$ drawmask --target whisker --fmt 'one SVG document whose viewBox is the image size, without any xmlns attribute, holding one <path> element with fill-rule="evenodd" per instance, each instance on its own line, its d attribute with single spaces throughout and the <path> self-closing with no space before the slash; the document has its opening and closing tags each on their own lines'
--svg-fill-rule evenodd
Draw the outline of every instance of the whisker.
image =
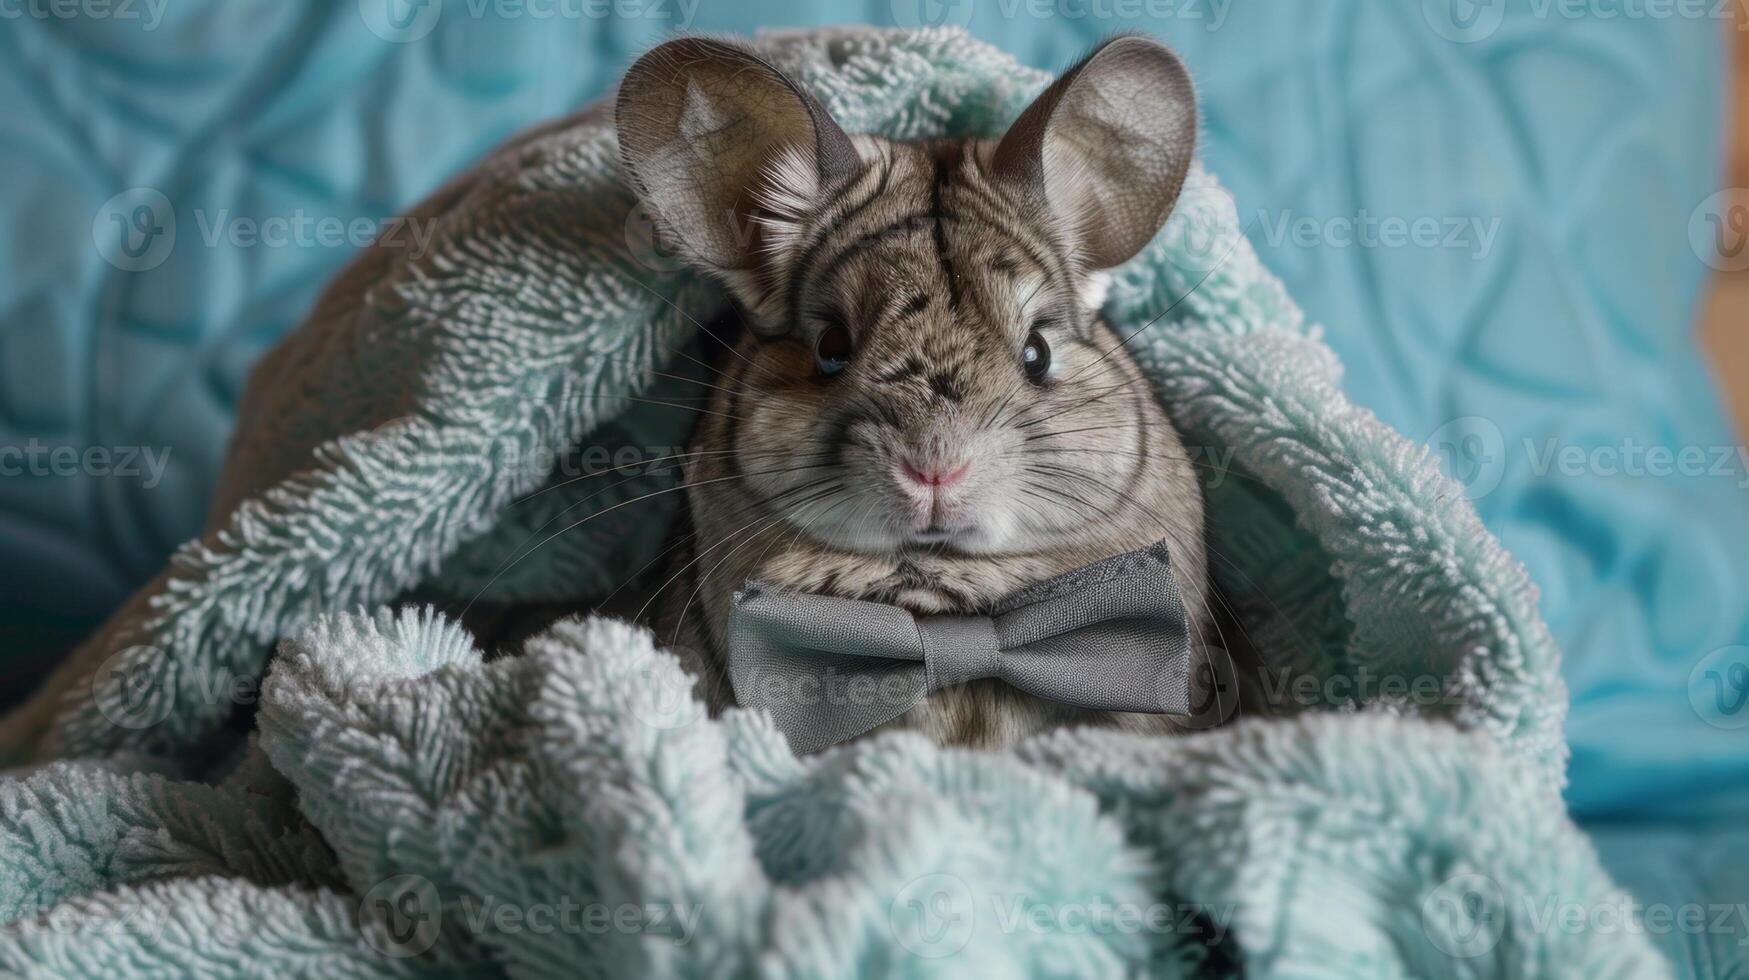
<svg viewBox="0 0 1749 980">
<path fill-rule="evenodd" d="M 784 513 L 773 516 L 762 525 L 759 530 L 748 536 L 727 553 L 708 571 L 700 577 L 684 603 L 677 617 L 674 636 L 678 636 L 680 626 L 684 621 L 692 603 L 708 578 L 737 552 L 749 542 L 757 539 L 765 530 L 786 520 L 790 508 L 786 507 Z M 830 487 L 794 506 L 804 506 L 813 501 L 838 492 L 838 487 Z M 733 535 L 706 550 L 712 550 L 733 539 Z M 696 564 L 703 556 L 696 556 L 691 564 Z"/>
<path fill-rule="evenodd" d="M 1073 411 L 1078 411 L 1103 400 L 1108 397 L 1130 387 L 1134 382 L 1126 382 L 1106 388 L 1086 398 L 1074 405 L 1062 409 L 1056 412 L 1016 424 L 1013 428 L 1022 429 L 1034 427 Z"/>
<path fill-rule="evenodd" d="M 1246 242 L 1251 222 L 1247 222 L 1239 231 L 1227 252 L 1182 295 L 1141 326 L 1126 336 L 1123 336 L 1118 344 L 1091 364 L 1087 365 L 1064 381 L 1071 380 L 1079 374 L 1096 366 L 1118 350 L 1126 349 L 1131 341 L 1142 332 L 1151 327 L 1197 292 L 1205 282 L 1225 265 L 1236 253 L 1241 242 Z"/>
<path fill-rule="evenodd" d="M 1205 598 L 1225 612 L 1246 642 L 1251 643 L 1251 633 L 1239 611 L 1210 577 Z M 1202 541 L 1202 551 L 1208 560 L 1218 562 L 1232 575 L 1252 586 L 1259 584 L 1240 566 L 1205 537 Z M 1131 498 L 1131 502 L 1138 506 L 1153 522 L 1159 532 L 1177 552 L 1183 553 L 1186 545 L 1174 532 L 1172 524 L 1164 519 L 1153 507 L 1142 500 Z M 1254 594 L 1274 614 L 1276 621 L 1285 624 L 1304 650 L 1309 650 L 1314 646 L 1287 614 L 1262 589 L 1254 589 Z M 1116 494 L 1117 490 L 1090 474 L 1080 474 L 1081 479 L 1101 483 L 1108 492 Z M 1218 631 L 1221 625 L 1217 620 L 1213 624 Z M 1222 643 L 1225 648 L 1225 638 L 1222 632 Z"/>
<path fill-rule="evenodd" d="M 786 467 L 750 473 L 736 474 L 688 483 L 684 482 L 637 496 L 602 509 L 576 521 L 544 538 L 532 547 L 506 562 L 464 607 L 463 615 L 513 567 L 558 537 L 588 522 L 624 507 L 670 493 L 739 479 L 751 475 L 772 475 L 818 468 L 810 466 L 798 467 Z M 575 503 L 561 511 L 531 534 L 531 538 L 542 531 L 561 515 L 593 496 L 599 495 L 603 490 Z"/>
<path fill-rule="evenodd" d="M 631 584 L 640 580 L 657 563 L 674 554 L 676 550 L 685 546 L 688 541 L 699 537 L 698 529 L 694 528 L 682 535 L 676 535 L 675 540 L 627 577 L 596 605 L 601 606 L 608 605 L 619 592 Z M 735 520 L 764 506 L 764 500 L 756 499 L 745 502 L 726 515 L 725 520 Z M 643 610 L 641 609 L 637 618 L 641 618 Z M 652 595 L 660 595 L 659 590 Z"/>
<path fill-rule="evenodd" d="M 756 458 L 770 457 L 830 459 L 832 453 L 829 449 L 810 453 L 790 453 L 780 450 L 728 449 L 724 450 L 696 450 L 649 460 L 639 460 L 577 475 L 560 482 L 551 484 L 514 501 L 512 505 L 521 503 L 556 489 L 562 488 L 583 480 L 590 479 L 620 470 L 671 460 L 700 460 L 704 458 L 737 455 Z M 622 485 L 630 479 L 613 486 Z M 671 470 L 679 467 L 674 465 Z"/>
<path fill-rule="evenodd" d="M 746 363 L 751 368 L 757 370 L 762 367 L 742 354 L 731 344 L 719 337 L 706 326 L 659 291 L 653 288 L 636 276 L 628 272 L 626 276 L 636 284 L 666 304 L 695 325 L 701 334 L 710 338 L 716 342 L 731 354 Z"/>
</svg>

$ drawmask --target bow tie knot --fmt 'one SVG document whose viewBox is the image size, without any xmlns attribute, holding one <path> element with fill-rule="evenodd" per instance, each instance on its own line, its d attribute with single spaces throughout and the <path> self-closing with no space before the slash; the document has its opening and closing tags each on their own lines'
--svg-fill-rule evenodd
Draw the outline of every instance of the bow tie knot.
<svg viewBox="0 0 1749 980">
<path fill-rule="evenodd" d="M 1035 696 L 1094 710 L 1189 714 L 1190 655 L 1188 618 L 1163 543 L 1097 562 L 1017 591 L 996 604 L 990 615 L 918 615 L 889 604 L 788 591 L 751 580 L 735 597 L 729 632 L 729 677 L 740 705 L 769 711 L 796 751 L 803 754 L 864 733 L 904 714 L 935 692 L 977 680 L 995 678 Z"/>
<path fill-rule="evenodd" d="M 975 680 L 1000 677 L 1002 672 L 1002 652 L 993 621 L 985 616 L 936 615 L 916 618 L 926 675 L 926 686 L 931 691 L 938 691 Z"/>
</svg>

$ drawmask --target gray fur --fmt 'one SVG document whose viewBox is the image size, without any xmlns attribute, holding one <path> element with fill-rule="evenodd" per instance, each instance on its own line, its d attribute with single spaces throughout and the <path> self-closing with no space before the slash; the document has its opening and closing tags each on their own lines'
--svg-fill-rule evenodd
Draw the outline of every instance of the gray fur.
<svg viewBox="0 0 1749 980">
<path fill-rule="evenodd" d="M 835 125 L 775 71 L 737 48 L 693 39 L 663 44 L 634 66 L 618 109 L 626 169 L 666 233 L 733 290 L 749 324 L 718 364 L 686 474 L 691 539 L 664 589 L 661 640 L 678 645 L 714 710 L 734 702 L 723 665 L 732 592 L 749 577 L 800 590 L 895 603 L 921 613 L 980 611 L 1016 588 L 1159 540 L 1168 542 L 1199 650 L 1211 632 L 1201 492 L 1188 455 L 1119 337 L 1097 314 L 1101 269 L 1126 259 L 1158 231 L 1178 193 L 1194 145 L 1195 106 L 1178 60 L 1152 41 L 1129 36 L 1106 44 L 1044 94 L 1004 139 L 907 143 L 851 137 L 858 162 L 823 164 Z M 1169 716 L 1090 714 L 984 681 L 941 692 L 897 723 L 949 744 L 997 746 L 1059 723 L 1091 722 L 1149 731 L 1172 730 Z M 669 110 L 645 111 L 644 100 L 735 124 L 748 152 L 711 151 L 736 163 L 676 177 L 689 152 Z M 849 329 L 856 347 L 848 370 L 829 379 L 815 372 L 814 344 L 834 324 Z M 1049 341 L 1054 367 L 1041 385 L 1028 381 L 1020 355 L 1034 329 Z M 902 476 L 903 461 L 928 467 L 970 467 L 961 483 L 934 491 Z M 723 227 L 743 228 L 724 249 Z M 658 200 L 678 187 L 688 200 Z"/>
</svg>

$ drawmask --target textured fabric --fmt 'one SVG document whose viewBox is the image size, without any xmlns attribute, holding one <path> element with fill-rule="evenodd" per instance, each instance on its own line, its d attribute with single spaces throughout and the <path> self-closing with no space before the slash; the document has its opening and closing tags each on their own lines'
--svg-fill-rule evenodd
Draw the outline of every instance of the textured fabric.
<svg viewBox="0 0 1749 980">
<path fill-rule="evenodd" d="M 1742 5 L 1674 3 L 1674 16 L 1610 16 L 1633 3 L 1293 0 L 1035 4 L 1032 0 L 631 0 L 636 16 L 531 17 L 537 2 L 365 0 L 138 0 L 124 17 L 8 17 L 0 30 L 0 224 L 0 446 L 148 447 L 162 473 L 138 458 L 130 476 L 28 474 L 0 479 L 0 699 L 23 698 L 35 666 L 79 643 L 204 526 L 249 367 L 305 316 L 321 287 L 356 249 L 349 237 L 243 248 L 205 231 L 300 216 L 381 226 L 510 133 L 598 97 L 630 61 L 672 29 L 747 32 L 766 25 L 956 22 L 1036 69 L 1058 70 L 1115 29 L 1153 32 L 1182 53 L 1202 93 L 1204 158 L 1238 200 L 1241 227 L 1344 361 L 1343 390 L 1394 428 L 1440 452 L 1489 527 L 1532 572 L 1573 693 L 1570 803 L 1583 815 L 1739 818 L 1749 811 L 1749 761 L 1734 731 L 1697 723 L 1687 701 L 1708 653 L 1749 639 L 1749 520 L 1735 463 L 1702 477 L 1577 473 L 1543 466 L 1549 438 L 1590 451 L 1635 443 L 1732 449 L 1735 443 L 1691 334 L 1706 274 L 1688 236 L 1706 229 L 1723 159 L 1728 29 Z M 93 235 L 137 186 L 162 190 L 181 234 L 161 266 L 133 272 L 104 261 Z M 1441 245 L 1372 246 L 1349 238 L 1384 221 L 1438 221 Z M 389 9 L 421 12 L 418 40 L 382 28 Z M 1486 11 L 1452 41 L 1450 13 Z"/>
<path fill-rule="evenodd" d="M 206 534 L 190 543 L 67 661 L 27 705 L 0 721 L 0 746 L 37 758 L 139 749 L 183 753 L 221 731 L 234 706 L 214 693 L 213 677 L 258 679 L 274 642 L 319 614 L 387 601 L 411 591 L 461 602 L 579 602 L 611 593 L 658 554 L 674 495 L 628 505 L 673 481 L 657 467 L 612 480 L 555 472 L 554 459 L 572 450 L 682 445 L 691 413 L 650 404 L 685 396 L 683 349 L 726 302 L 717 286 L 650 252 L 638 236 L 608 119 L 588 111 L 521 136 L 411 212 L 441 229 L 424 252 L 377 243 L 336 279 L 306 326 L 266 355 L 253 375 Z M 1345 399 L 1335 385 L 1341 369 L 1240 234 L 1233 200 L 1204 168 L 1194 167 L 1174 215 L 1153 242 L 1113 274 L 1106 308 L 1189 445 L 1204 455 L 1214 574 L 1285 674 L 1391 677 L 1437 681 L 1441 695 L 1413 708 L 1489 732 L 1535 760 L 1558 782 L 1567 757 L 1558 653 L 1536 609 L 1534 590 L 1423 450 Z M 777 40 L 765 50 L 812 88 L 847 129 L 904 138 L 1001 131 L 1048 79 L 957 33 L 830 33 Z M 1340 707 L 1378 696 L 1319 690 L 1311 706 Z"/>
<path fill-rule="evenodd" d="M 637 249 L 606 123 L 588 112 L 517 139 L 414 211 L 438 224 L 427 254 L 373 247 L 336 281 L 311 319 L 254 372 L 208 529 L 129 602 L 32 703 L 0 724 L 0 741 L 20 759 L 58 760 L 0 785 L 0 877 L 0 965 L 44 972 L 237 971 L 235 947 L 190 938 L 194 922 L 221 937 L 252 929 L 248 966 L 274 973 L 439 971 L 477 959 L 520 976 L 563 965 L 588 972 L 1083 974 L 1243 965 L 1253 976 L 1456 975 L 1509 971 L 1660 976 L 1664 968 L 1640 933 L 1537 928 L 1543 903 L 1606 907 L 1623 900 L 1562 808 L 1565 692 L 1531 586 L 1425 451 L 1343 397 L 1336 361 L 1245 241 L 1231 197 L 1200 167 L 1160 236 L 1114 276 L 1108 310 L 1191 446 L 1203 447 L 1214 574 L 1268 660 L 1268 674 L 1239 678 L 1291 715 L 1179 740 L 1063 732 L 1004 755 L 949 752 L 896 736 L 798 761 L 762 714 L 704 720 L 673 661 L 641 633 L 606 621 L 560 625 L 518 657 L 486 662 L 459 628 L 419 612 L 348 613 L 405 595 L 509 603 L 604 597 L 657 554 L 669 511 L 626 506 L 666 478 L 576 479 L 553 462 L 568 447 L 677 445 L 686 413 L 661 410 L 661 373 L 725 301 L 716 287 Z M 762 50 L 820 96 L 847 128 L 904 138 L 999 131 L 1046 81 L 956 31 L 791 36 Z M 688 942 L 638 929 L 532 934 L 481 908 L 564 902 L 711 911 Z M 184 780 L 241 751 L 228 721 L 258 701 L 260 740 L 214 794 Z M 1154 930 L 1090 930 L 1082 912 L 1113 907 L 1193 913 Z M 308 828 L 321 835 L 331 862 L 267 848 Z M 113 909 L 134 907 L 167 924 L 162 936 L 114 928 Z M 1368 680 L 1435 681 L 1431 700 Z M 277 838 L 236 807 L 268 809 Z"/>
<path fill-rule="evenodd" d="M 971 681 L 995 678 L 1035 696 L 1094 710 L 1190 714 L 1190 627 L 1164 542 L 1057 576 L 1000 600 L 991 616 L 920 616 L 880 603 L 800 593 L 753 581 L 735 595 L 728 636 L 729 676 L 740 706 L 767 711 L 798 753 L 810 753 L 875 729 L 917 706 L 926 695 Z"/>
<path fill-rule="evenodd" d="M 64 763 L 0 788 L 0 847 L 30 856 L 33 879 L 57 881 L 57 914 L 34 914 L 14 869 L 0 891 L 0 970 L 31 976 L 696 976 L 1117 977 L 1450 977 L 1666 977 L 1644 936 L 1605 927 L 1548 928 L 1544 908 L 1612 909 L 1626 902 L 1563 813 L 1542 771 L 1485 735 L 1373 713 L 1251 723 L 1177 740 L 1059 731 L 1007 755 L 944 750 L 911 733 L 891 733 L 798 760 L 764 715 L 736 710 L 715 721 L 683 695 L 689 679 L 647 633 L 604 620 L 561 624 L 518 657 L 487 662 L 459 627 L 412 611 L 331 617 L 287 643 L 261 690 L 260 744 L 222 784 L 197 799 L 170 779 L 96 775 L 93 763 Z M 568 908 L 630 913 L 620 927 L 596 928 Z M 277 844 L 281 818 L 300 828 Z M 299 852 L 317 832 L 327 847 Z"/>
<path fill-rule="evenodd" d="M 1749 864 L 1742 859 L 1749 851 L 1749 827 L 1738 823 L 1687 827 L 1681 825 L 1650 828 L 1629 824 L 1594 828 L 1591 835 L 1605 865 L 1640 905 L 1647 935 L 1677 967 L 1679 975 L 1711 980 L 1735 980 L 1744 976 L 1749 957 Z"/>
</svg>

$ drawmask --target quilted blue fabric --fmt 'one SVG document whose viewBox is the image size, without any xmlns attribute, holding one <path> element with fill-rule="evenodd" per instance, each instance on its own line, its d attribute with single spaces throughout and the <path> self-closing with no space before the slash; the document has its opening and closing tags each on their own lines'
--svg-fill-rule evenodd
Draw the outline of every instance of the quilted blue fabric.
<svg viewBox="0 0 1749 980">
<path fill-rule="evenodd" d="M 1732 439 L 1690 335 L 1705 266 L 1690 240 L 1705 241 L 1722 112 L 1721 26 L 1711 18 L 1568 18 L 1549 5 L 1337 2 L 1010 0 L 841 0 L 802 7 L 742 0 L 422 0 L 292 3 L 281 0 L 134 1 L 0 19 L 0 385 L 0 444 L 32 451 L 0 481 L 0 615 L 12 678 L 28 674 L 30 657 L 89 628 L 199 529 L 239 389 L 254 358 L 302 315 L 356 240 L 511 132 L 598 95 L 638 52 L 667 32 L 842 21 L 959 23 L 1038 66 L 1056 67 L 1111 30 L 1146 29 L 1174 43 L 1195 71 L 1206 103 L 1206 160 L 1234 192 L 1251 238 L 1345 360 L 1350 396 L 1446 455 L 1488 523 L 1543 587 L 1543 608 L 1568 654 L 1573 807 L 1582 815 L 1618 817 L 1749 812 L 1749 753 L 1744 752 L 1749 634 L 1749 532 L 1740 459 L 1716 468 Z M 1699 448 L 1702 471 L 1656 476 L 1645 447 Z M 67 466 L 54 447 L 105 450 Z"/>
<path fill-rule="evenodd" d="M 1745 951 L 1749 949 L 1749 906 L 1742 903 L 1749 894 L 1749 829 L 1739 821 L 1709 825 L 1605 825 L 1586 828 L 1615 881 L 1634 896 L 1645 933 L 1676 967 L 1679 976 L 1740 980 L 1745 974 Z"/>
</svg>

